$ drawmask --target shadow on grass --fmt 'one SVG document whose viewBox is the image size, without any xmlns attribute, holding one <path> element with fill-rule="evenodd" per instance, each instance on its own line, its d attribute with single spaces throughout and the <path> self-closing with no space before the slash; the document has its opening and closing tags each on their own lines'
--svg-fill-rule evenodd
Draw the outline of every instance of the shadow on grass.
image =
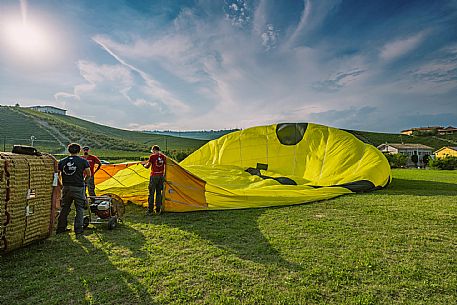
<svg viewBox="0 0 457 305">
<path fill-rule="evenodd" d="M 453 195 L 457 195 L 457 184 L 441 182 L 430 181 L 422 180 L 416 180 L 402 179 L 394 178 L 391 183 L 385 191 L 391 195 L 405 195 L 428 196 L 447 195 L 451 196 Z"/>
<path fill-rule="evenodd" d="M 35 243 L 21 249 L 16 250 L 2 258 L 2 273 L 0 277 L 0 281 L 5 280 L 3 289 L 10 292 L 8 299 L 21 299 L 26 303 L 70 304 L 95 303 L 117 303 L 116 300 L 124 300 L 120 303 L 129 304 L 156 304 L 152 298 L 146 286 L 138 281 L 136 277 L 125 271 L 119 269 L 111 260 L 116 259 L 121 260 L 123 255 L 118 252 L 125 252 L 125 258 L 137 257 L 145 255 L 141 249 L 145 240 L 142 234 L 127 226 L 123 226 L 117 231 L 109 231 L 105 228 L 94 228 L 86 230 L 83 236 L 77 239 L 72 238 L 74 233 L 56 235 L 49 239 Z M 2 298 L 6 296 L 3 292 L 0 298 L 0 303 L 3 304 Z M 113 256 L 111 251 L 118 251 Z M 7 281 L 10 287 L 6 289 Z M 115 234 L 123 232 L 120 236 Z M 9 277 L 8 281 L 3 276 Z M 30 287 L 34 287 L 32 292 Z"/>
<path fill-rule="evenodd" d="M 152 222 L 158 224 L 164 224 L 171 227 L 175 227 L 188 232 L 193 233 L 208 241 L 212 244 L 231 253 L 244 260 L 248 260 L 266 265 L 271 264 L 277 265 L 292 270 L 300 270 L 302 266 L 290 262 L 281 257 L 281 253 L 276 250 L 264 236 L 259 228 L 257 221 L 260 216 L 264 213 L 265 209 L 260 208 L 256 209 L 233 210 L 219 211 L 205 211 L 185 213 L 164 213 L 160 216 L 152 217 Z M 143 221 L 138 218 L 137 221 Z"/>
</svg>

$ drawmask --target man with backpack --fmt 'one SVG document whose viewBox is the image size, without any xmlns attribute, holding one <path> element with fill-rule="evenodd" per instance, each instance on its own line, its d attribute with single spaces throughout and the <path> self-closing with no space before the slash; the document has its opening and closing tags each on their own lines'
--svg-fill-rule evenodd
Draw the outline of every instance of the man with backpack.
<svg viewBox="0 0 457 305">
<path fill-rule="evenodd" d="M 63 186 L 62 190 L 61 209 L 58 220 L 58 224 L 56 233 L 61 233 L 69 231 L 67 228 L 68 218 L 72 203 L 74 202 L 76 210 L 76 214 L 74 224 L 74 231 L 77 237 L 83 233 L 83 226 L 84 208 L 86 204 L 85 183 L 91 176 L 90 167 L 88 161 L 81 157 L 79 155 L 81 148 L 79 144 L 73 143 L 68 145 L 68 151 L 70 155 L 59 161 L 58 166 L 59 172 L 61 176 Z"/>
</svg>

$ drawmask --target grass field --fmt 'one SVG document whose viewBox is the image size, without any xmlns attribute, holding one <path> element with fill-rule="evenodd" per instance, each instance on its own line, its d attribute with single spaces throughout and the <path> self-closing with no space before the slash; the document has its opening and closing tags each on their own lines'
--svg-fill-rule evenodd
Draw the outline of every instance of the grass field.
<svg viewBox="0 0 457 305">
<path fill-rule="evenodd" d="M 221 304 L 457 304 L 457 171 L 409 170 L 393 170 L 394 181 L 389 188 L 374 193 L 349 195 L 330 200 L 297 206 L 263 209 L 167 214 L 156 217 L 145 217 L 143 208 L 128 206 L 124 224 L 112 232 L 101 226 L 87 231 L 82 239 L 76 240 L 73 233 L 54 236 L 47 240 L 16 251 L 0 258 L 0 304 Z"/>
</svg>

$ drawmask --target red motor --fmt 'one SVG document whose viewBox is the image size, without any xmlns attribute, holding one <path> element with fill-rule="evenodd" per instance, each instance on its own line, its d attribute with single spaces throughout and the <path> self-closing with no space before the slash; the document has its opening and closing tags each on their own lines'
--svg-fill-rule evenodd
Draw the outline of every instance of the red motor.
<svg viewBox="0 0 457 305">
<path fill-rule="evenodd" d="M 106 219 L 110 217 L 111 215 L 110 211 L 111 207 L 111 203 L 108 201 L 101 201 L 97 206 L 95 213 L 98 217 L 102 219 Z"/>
</svg>

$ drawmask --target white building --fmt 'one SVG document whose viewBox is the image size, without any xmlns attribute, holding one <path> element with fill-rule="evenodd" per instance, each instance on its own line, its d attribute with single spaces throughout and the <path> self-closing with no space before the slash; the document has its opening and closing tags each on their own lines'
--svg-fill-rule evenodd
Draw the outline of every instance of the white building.
<svg viewBox="0 0 457 305">
<path fill-rule="evenodd" d="M 45 113 L 55 114 L 66 115 L 66 110 L 52 106 L 32 106 L 30 107 L 26 107 L 28 108 L 37 111 Z"/>
<path fill-rule="evenodd" d="M 378 146 L 378 149 L 383 152 L 392 154 L 396 154 L 400 153 L 408 156 L 407 166 L 415 166 L 411 159 L 411 155 L 417 155 L 419 160 L 418 165 L 422 167 L 424 166 L 423 159 L 425 155 L 429 156 L 433 155 L 433 148 L 422 144 L 413 144 L 409 143 L 405 144 L 395 144 L 397 143 L 389 144 L 385 143 Z"/>
</svg>

